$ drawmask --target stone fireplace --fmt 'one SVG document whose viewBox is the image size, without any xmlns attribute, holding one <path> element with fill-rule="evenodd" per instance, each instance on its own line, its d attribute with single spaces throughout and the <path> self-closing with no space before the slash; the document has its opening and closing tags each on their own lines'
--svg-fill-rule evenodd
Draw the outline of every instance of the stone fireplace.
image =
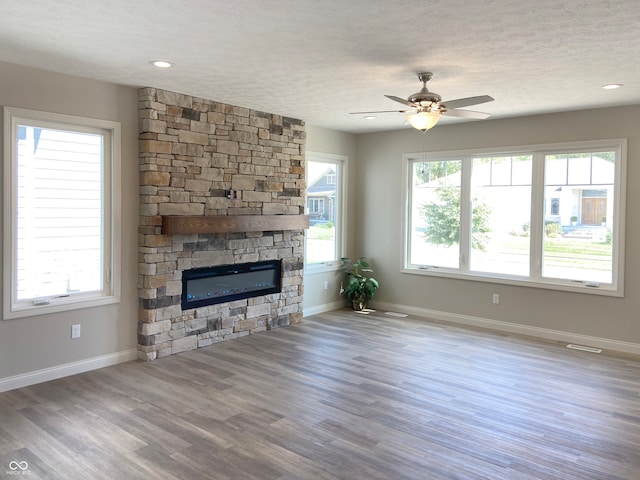
<svg viewBox="0 0 640 480">
<path fill-rule="evenodd" d="M 138 352 L 141 359 L 150 360 L 300 321 L 302 317 L 303 227 L 295 219 L 303 215 L 305 186 L 304 175 L 305 131 L 302 121 L 153 88 L 144 88 L 139 90 L 139 151 L 140 183 Z M 183 271 L 227 265 L 259 263 L 276 259 L 281 265 L 281 291 L 241 299 L 184 309 L 181 300 Z M 251 219 L 251 227 L 227 228 L 209 228 L 216 220 L 233 226 L 237 219 Z M 168 228 L 169 221 L 176 219 L 203 225 L 195 229 Z"/>
</svg>

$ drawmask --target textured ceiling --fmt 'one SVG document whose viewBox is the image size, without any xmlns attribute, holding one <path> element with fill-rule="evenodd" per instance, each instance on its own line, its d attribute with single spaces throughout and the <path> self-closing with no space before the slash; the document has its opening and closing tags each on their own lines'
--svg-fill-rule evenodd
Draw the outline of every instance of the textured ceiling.
<svg viewBox="0 0 640 480">
<path fill-rule="evenodd" d="M 470 108 L 491 113 L 494 118 L 640 103 L 640 5 L 638 0 L 491 0 L 135 0 L 55 0 L 18 1 L 0 0 L 0 60 L 18 64 L 133 86 L 151 86 L 305 120 L 308 124 L 357 133 L 404 128 L 404 114 L 388 113 L 369 121 L 348 112 L 397 109 L 403 106 L 384 97 L 384 93 L 405 98 L 421 89 L 415 73 L 427 70 L 435 74 L 428 88 L 447 99 L 487 94 L 496 101 Z M 163 71 L 149 65 L 153 59 L 166 59 L 176 66 Z M 605 83 L 623 83 L 621 90 L 601 90 Z M 441 123 L 467 120 L 446 118 Z"/>
</svg>

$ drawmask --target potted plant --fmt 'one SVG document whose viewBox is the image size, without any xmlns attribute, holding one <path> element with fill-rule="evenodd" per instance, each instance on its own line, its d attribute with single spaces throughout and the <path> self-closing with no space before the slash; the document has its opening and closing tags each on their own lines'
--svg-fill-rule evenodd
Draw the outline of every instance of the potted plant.
<svg viewBox="0 0 640 480">
<path fill-rule="evenodd" d="M 578 217 L 576 216 L 571 216 L 571 225 L 574 225 L 574 227 L 577 223 Z"/>
<path fill-rule="evenodd" d="M 342 257 L 344 280 L 341 284 L 340 293 L 346 297 L 351 303 L 353 309 L 358 311 L 365 310 L 368 300 L 372 298 L 379 286 L 378 282 L 375 278 L 365 275 L 373 272 L 365 257 L 361 257 L 354 261 L 346 257 Z"/>
</svg>

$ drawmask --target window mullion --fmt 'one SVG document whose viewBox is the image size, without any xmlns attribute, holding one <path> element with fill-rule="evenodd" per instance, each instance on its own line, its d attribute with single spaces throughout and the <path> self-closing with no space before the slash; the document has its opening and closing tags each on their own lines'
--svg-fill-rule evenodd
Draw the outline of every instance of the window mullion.
<svg viewBox="0 0 640 480">
<path fill-rule="evenodd" d="M 472 166 L 472 157 L 464 157 L 462 160 L 461 177 L 460 208 L 460 235 L 459 233 L 460 262 L 459 267 L 462 272 L 469 272 L 471 250 L 472 222 L 471 182 Z"/>
<path fill-rule="evenodd" d="M 544 236 L 544 163 L 545 154 L 540 152 L 533 152 L 531 203 L 530 236 L 530 278 L 534 281 L 539 281 L 541 277 L 543 246 L 542 244 Z"/>
<path fill-rule="evenodd" d="M 627 177 L 626 164 L 622 159 L 626 159 L 627 155 L 627 143 L 624 141 L 615 149 L 617 158 L 614 183 L 615 183 L 613 213 L 613 218 L 612 235 L 613 247 L 612 251 L 613 261 L 612 269 L 614 285 L 619 288 L 619 279 L 624 279 L 624 271 L 625 263 L 620 257 L 624 251 L 625 233 L 626 202 L 621 199 L 626 198 L 626 179 Z"/>
</svg>

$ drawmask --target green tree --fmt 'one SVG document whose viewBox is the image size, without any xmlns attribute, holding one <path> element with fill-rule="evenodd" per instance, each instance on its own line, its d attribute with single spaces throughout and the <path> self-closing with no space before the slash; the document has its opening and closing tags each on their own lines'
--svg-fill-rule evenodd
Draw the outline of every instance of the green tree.
<svg viewBox="0 0 640 480">
<path fill-rule="evenodd" d="M 462 165 L 460 161 L 434 161 L 432 162 L 421 162 L 416 164 L 415 169 L 415 173 L 417 180 L 416 184 L 428 183 L 437 179 L 441 179 L 460 171 Z"/>
<path fill-rule="evenodd" d="M 438 201 L 421 205 L 421 214 L 428 226 L 425 235 L 425 240 L 432 244 L 449 246 L 460 243 L 460 188 L 438 188 L 436 192 Z M 471 241 L 473 250 L 487 251 L 485 245 L 488 240 L 488 234 L 490 230 L 490 218 L 491 210 L 489 206 L 474 198 L 472 213 L 472 236 Z"/>
</svg>

